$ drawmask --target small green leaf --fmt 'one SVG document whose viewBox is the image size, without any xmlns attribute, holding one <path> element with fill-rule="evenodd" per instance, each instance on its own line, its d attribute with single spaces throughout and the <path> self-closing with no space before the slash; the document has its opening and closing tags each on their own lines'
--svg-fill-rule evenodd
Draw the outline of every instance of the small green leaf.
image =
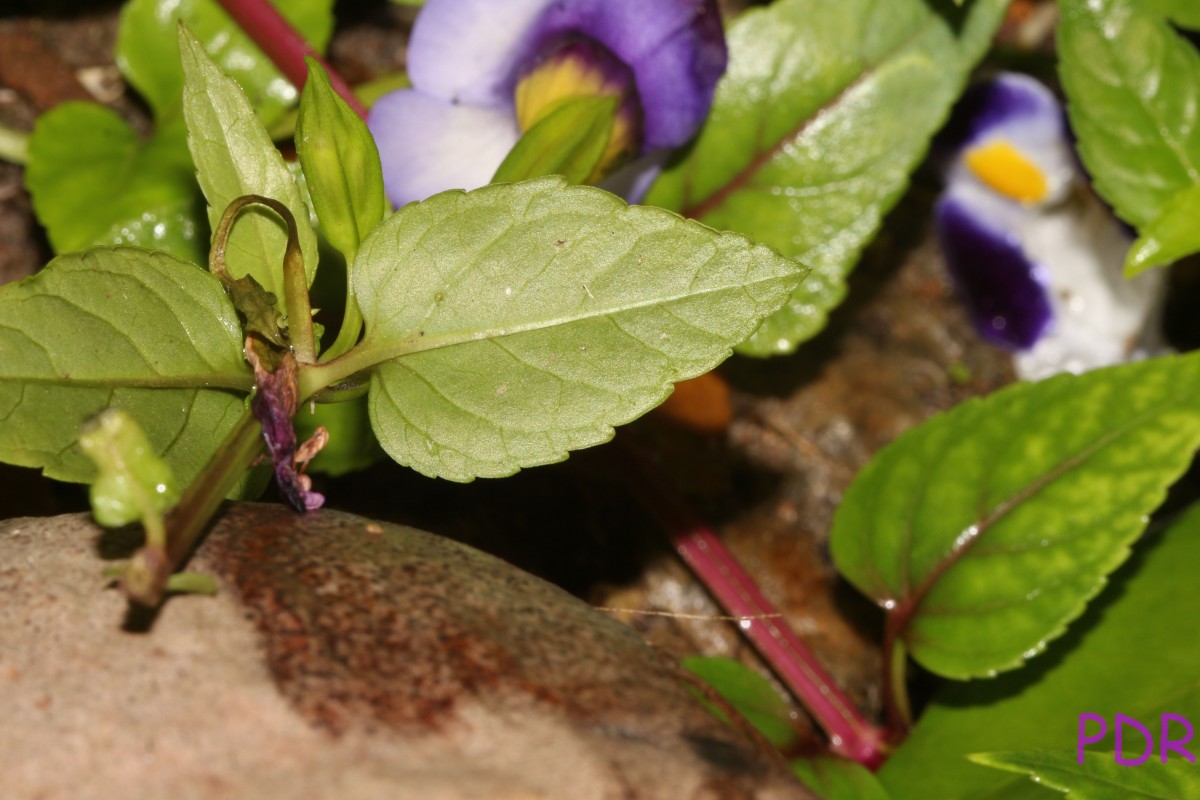
<svg viewBox="0 0 1200 800">
<path fill-rule="evenodd" d="M 1200 717 L 1200 684 L 1196 667 L 1200 662 L 1200 637 L 1186 635 L 1200 616 L 1200 592 L 1195 591 L 1197 566 L 1200 562 L 1200 506 L 1194 506 L 1167 530 L 1147 537 L 1136 545 L 1134 556 L 1112 577 L 1107 587 L 1062 639 L 1053 644 L 1049 655 L 993 680 L 948 684 L 930 703 L 912 733 L 877 774 L 895 800 L 926 800 L 949 797 L 965 800 L 1053 800 L 1062 796 L 1020 778 L 968 762 L 964 755 L 981 752 L 1038 749 L 1075 749 L 1081 713 L 1097 714 L 1109 720 L 1108 748 L 1113 748 L 1112 727 L 1115 713 L 1127 714 L 1152 727 L 1163 711 L 1179 714 L 1194 721 Z"/>
<path fill-rule="evenodd" d="M 794 746 L 798 740 L 795 730 L 791 722 L 792 710 L 768 680 L 736 660 L 720 657 L 693 657 L 682 660 L 682 666 L 706 682 L 756 728 L 775 747 L 782 750 Z"/>
<path fill-rule="evenodd" d="M 562 101 L 519 139 L 498 169 L 492 182 L 515 182 L 555 174 L 563 174 L 571 184 L 585 183 L 599 164 L 609 142 L 617 108 L 617 97 L 575 97 Z"/>
<path fill-rule="evenodd" d="M 278 71 L 268 58 L 214 0 L 130 0 L 122 10 L 117 45 L 117 62 L 126 78 L 144 97 L 160 120 L 179 115 L 184 80 L 175 30 L 180 22 L 186 24 L 224 73 L 235 79 L 246 93 L 265 126 L 271 127 L 298 98 L 298 91 Z M 280 12 L 316 50 L 323 52 L 333 30 L 332 0 L 289 0 L 277 3 Z"/>
<path fill-rule="evenodd" d="M 1200 184 L 1200 126 L 1195 125 L 1195 112 L 1200 103 L 1200 54 L 1160 17 L 1140 9 L 1133 0 L 1062 0 L 1063 16 L 1058 31 L 1059 71 L 1068 99 L 1068 109 L 1080 152 L 1098 191 L 1126 221 L 1141 229 L 1162 216 L 1171 200 L 1187 188 Z"/>
<path fill-rule="evenodd" d="M 884 450 L 856 477 L 837 513 L 830 541 L 835 563 L 850 581 L 897 617 L 890 621 L 918 663 L 939 674 L 956 678 L 982 677 L 1019 666 L 1059 635 L 1103 586 L 1105 576 L 1127 558 L 1129 544 L 1143 531 L 1148 514 L 1162 502 L 1168 486 L 1186 469 L 1200 440 L 1200 356 L 1163 358 L 1007 388 L 985 399 L 968 402 L 904 434 Z"/>
<path fill-rule="evenodd" d="M 793 760 L 790 765 L 797 778 L 824 800 L 889 800 L 889 795 L 873 774 L 860 764 L 844 759 L 828 757 Z"/>
<path fill-rule="evenodd" d="M 203 222 L 202 199 L 196 182 L 182 124 L 161 126 L 144 143 L 121 117 L 108 108 L 92 103 L 73 102 L 61 104 L 39 117 L 31 138 L 26 180 L 38 215 L 56 252 L 71 252 L 99 244 L 129 244 L 162 250 L 185 260 L 202 263 L 207 253 L 207 230 Z"/>
<path fill-rule="evenodd" d="M 86 423 L 79 439 L 80 447 L 96 466 L 98 474 L 90 489 L 90 499 L 96 521 L 105 527 L 117 527 L 137 521 L 148 515 L 160 516 L 176 504 L 180 495 L 179 487 L 168 464 L 157 456 L 143 431 L 129 414 L 117 409 L 106 409 Z"/>
<path fill-rule="evenodd" d="M 159 252 L 119 246 L 60 256 L 39 273 L 21 282 L 0 287 L 0 436 L 0 461 L 43 469 L 47 476 L 66 481 L 90 481 L 96 470 L 76 446 L 78 430 L 85 419 L 110 406 L 127 411 L 141 424 L 156 453 L 164 457 L 181 481 L 191 481 L 238 418 L 253 380 L 241 354 L 241 330 L 233 309 L 216 278 L 195 266 Z"/>
<path fill-rule="evenodd" d="M 353 268 L 354 284 L 367 326 L 365 338 L 338 368 L 356 371 L 378 364 L 371 381 L 370 406 L 373 425 L 383 447 L 394 459 L 425 474 L 459 480 L 511 474 L 521 468 L 561 460 L 568 451 L 608 441 L 614 425 L 630 421 L 664 400 L 674 383 L 710 370 L 794 289 L 801 277 L 799 265 L 734 233 L 720 233 L 660 209 L 627 206 L 613 195 L 591 187 L 567 187 L 560 177 L 523 183 L 494 185 L 468 193 L 450 191 L 400 209 L 367 239 Z"/>
<path fill-rule="evenodd" d="M 1149 268 L 1168 265 L 1195 252 L 1200 252 L 1200 184 L 1181 191 L 1167 203 L 1161 215 L 1143 227 L 1139 238 L 1132 247 L 1126 259 L 1125 268 L 1125 277 L 1133 277 Z"/>
<path fill-rule="evenodd" d="M 740 15 L 729 31 L 730 67 L 717 89 L 712 112 L 695 145 L 657 180 L 645 202 L 678 211 L 718 229 L 736 230 L 812 267 L 813 271 L 783 308 L 768 320 L 740 350 L 755 355 L 787 353 L 824 327 L 827 314 L 845 296 L 845 278 L 887 211 L 895 204 L 962 89 L 972 66 L 982 56 L 1003 16 L 1008 0 L 976 0 L 968 10 L 939 13 L 923 0 L 845 0 L 784 0 Z"/>
<path fill-rule="evenodd" d="M 1086 752 L 1083 764 L 1078 763 L 1075 751 L 1026 751 L 972 755 L 971 760 L 986 766 L 1027 775 L 1039 784 L 1061 791 L 1074 800 L 1128 800 L 1133 797 L 1142 800 L 1177 800 L 1200 797 L 1200 776 L 1195 765 L 1176 753 L 1174 761 L 1159 764 L 1157 751 L 1149 763 L 1133 768 L 1116 762 L 1114 753 Z"/>
<path fill-rule="evenodd" d="M 317 244 L 301 194 L 281 156 L 235 82 L 223 75 L 201 46 L 183 27 L 178 30 L 179 46 L 185 75 L 184 112 L 189 133 L 188 139 L 201 186 L 208 201 L 210 226 L 215 229 L 228 204 L 249 193 L 265 196 L 283 203 L 296 216 L 299 242 L 310 285 L 317 266 Z M 284 297 L 282 261 L 288 236 L 286 227 L 280 218 L 264 208 L 252 208 L 244 214 L 230 236 L 225 259 L 232 277 L 251 275 L 268 291 L 278 297 Z"/>
<path fill-rule="evenodd" d="M 391 210 L 385 194 L 379 155 L 373 138 L 362 120 L 331 87 L 328 77 L 319 63 L 308 58 L 309 78 L 303 91 L 295 137 L 297 151 L 316 212 L 327 240 L 351 263 L 362 240 Z"/>
</svg>

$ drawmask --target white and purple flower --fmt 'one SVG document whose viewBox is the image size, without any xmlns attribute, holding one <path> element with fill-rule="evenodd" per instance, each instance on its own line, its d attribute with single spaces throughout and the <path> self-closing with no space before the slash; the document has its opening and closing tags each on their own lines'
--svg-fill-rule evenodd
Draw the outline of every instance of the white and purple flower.
<svg viewBox="0 0 1200 800">
<path fill-rule="evenodd" d="M 1051 91 L 1029 76 L 1005 74 L 970 90 L 960 105 L 945 140 L 951 154 L 946 165 L 947 189 L 936 205 L 936 223 L 949 271 L 982 337 L 1014 351 L 1019 377 L 1033 379 L 1064 371 L 1078 372 L 1131 359 L 1145 352 L 1161 294 L 1161 274 L 1147 273 L 1130 282 L 1123 278 L 1123 262 L 1133 237 L 1082 184 L 1063 110 Z"/>
<path fill-rule="evenodd" d="M 560 101 L 575 96 L 617 96 L 621 101 L 599 178 L 635 157 L 685 144 L 707 116 L 716 83 L 725 70 L 727 53 L 716 0 L 427 0 L 409 42 L 408 73 L 414 87 L 382 97 L 371 110 L 368 124 L 379 146 L 388 196 L 398 206 L 450 188 L 474 189 L 488 182 L 517 139 Z"/>
</svg>

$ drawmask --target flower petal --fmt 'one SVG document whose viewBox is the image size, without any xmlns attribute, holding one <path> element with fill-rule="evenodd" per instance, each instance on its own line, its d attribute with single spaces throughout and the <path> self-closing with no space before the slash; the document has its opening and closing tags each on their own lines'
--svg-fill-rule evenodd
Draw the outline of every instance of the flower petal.
<svg viewBox="0 0 1200 800">
<path fill-rule="evenodd" d="M 1031 348 L 1047 330 L 1054 318 L 1044 270 L 1025 255 L 1018 233 L 1022 210 L 971 185 L 953 186 L 939 201 L 935 211 L 936 223 L 949 271 L 968 308 L 980 334 L 989 341 L 1013 349 Z"/>
<path fill-rule="evenodd" d="M 556 0 L 427 0 L 417 19 L 408 45 L 407 70 L 413 85 L 428 94 L 466 104 L 490 107 L 511 107 L 513 90 L 521 60 L 528 57 L 534 26 Z"/>
<path fill-rule="evenodd" d="M 510 110 L 455 105 L 415 90 L 403 90 L 381 97 L 371 110 L 367 123 L 378 145 L 388 197 L 397 207 L 448 189 L 475 189 L 488 183 L 518 137 L 515 118 Z"/>
<path fill-rule="evenodd" d="M 970 163 L 969 155 L 1009 152 L 1038 172 L 1045 185 L 1045 202 L 1059 202 L 1065 197 L 1077 173 L 1076 163 L 1063 109 L 1054 94 L 1045 86 L 1031 77 L 1014 73 L 1003 73 L 992 80 L 972 87 L 958 104 L 950 125 L 939 139 L 938 149 L 950 154 L 947 182 L 974 181 L 990 185 L 1000 192 L 1005 182 L 988 181 L 985 171 Z M 1013 164 L 992 165 L 1010 171 Z M 1015 199 L 1029 199 L 1010 195 Z"/>
<path fill-rule="evenodd" d="M 551 5 L 537 24 L 537 30 L 528 43 L 536 50 L 568 35 L 584 35 L 599 41 L 633 69 L 644 115 L 644 152 L 661 147 L 676 147 L 689 140 L 708 113 L 715 85 L 725 69 L 727 56 L 723 30 L 716 0 L 562 0 Z"/>
</svg>

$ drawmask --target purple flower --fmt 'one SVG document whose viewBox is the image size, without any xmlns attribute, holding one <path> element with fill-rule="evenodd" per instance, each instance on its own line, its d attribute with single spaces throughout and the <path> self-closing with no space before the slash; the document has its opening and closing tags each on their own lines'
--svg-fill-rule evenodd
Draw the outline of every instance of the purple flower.
<svg viewBox="0 0 1200 800">
<path fill-rule="evenodd" d="M 726 48 L 716 0 L 427 0 L 409 42 L 408 71 L 414 88 L 386 95 L 373 106 L 368 123 L 380 149 L 386 187 L 393 204 L 400 205 L 451 188 L 473 189 L 488 182 L 519 136 L 561 100 L 580 95 L 612 95 L 621 99 L 605 166 L 607 172 L 629 158 L 683 145 L 694 134 L 708 113 L 715 85 L 726 66 Z"/>
<path fill-rule="evenodd" d="M 942 140 L 947 186 L 935 209 L 936 224 L 949 272 L 982 337 L 1014 351 L 1018 375 L 1034 379 L 1062 371 L 1076 372 L 1129 359 L 1157 304 L 1158 277 L 1125 282 L 1121 270 L 1131 240 L 1127 232 L 1091 194 L 1083 189 L 1063 109 L 1050 90 L 1029 76 L 1004 74 L 967 92 Z"/>
</svg>

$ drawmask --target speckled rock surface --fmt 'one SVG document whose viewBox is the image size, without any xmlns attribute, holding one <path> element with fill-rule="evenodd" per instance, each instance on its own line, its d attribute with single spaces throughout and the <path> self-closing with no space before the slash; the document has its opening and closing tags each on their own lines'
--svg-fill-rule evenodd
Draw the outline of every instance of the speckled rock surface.
<svg viewBox="0 0 1200 800">
<path fill-rule="evenodd" d="M 645 646 L 634 632 L 552 586 L 470 548 L 414 530 L 329 511 L 299 517 L 281 507 L 248 503 L 229 509 L 191 565 L 218 576 L 223 589 L 217 598 L 174 597 L 143 633 L 121 630 L 125 607 L 118 593 L 103 588 L 100 555 L 115 546 L 81 515 L 0 523 L 0 736 L 0 768 L 6 798 L 430 798 L 579 798 L 779 800 L 808 797 L 771 758 L 709 715 L 685 690 L 662 657 Z"/>
</svg>

